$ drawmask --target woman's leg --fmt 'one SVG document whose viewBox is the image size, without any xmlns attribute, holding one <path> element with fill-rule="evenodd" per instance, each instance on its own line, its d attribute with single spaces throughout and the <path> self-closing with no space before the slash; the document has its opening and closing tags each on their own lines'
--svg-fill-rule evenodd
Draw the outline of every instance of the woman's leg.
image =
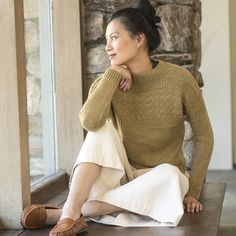
<svg viewBox="0 0 236 236">
<path fill-rule="evenodd" d="M 91 188 L 98 176 L 102 167 L 96 164 L 92 163 L 81 163 L 75 168 L 72 179 L 70 189 L 67 200 L 66 201 L 62 210 L 61 220 L 62 219 L 68 217 L 73 219 L 75 220 L 79 218 L 81 214 L 81 209 L 83 205 L 86 201 L 89 195 Z"/>
<path fill-rule="evenodd" d="M 70 190 L 66 201 L 62 210 L 60 209 L 47 209 L 47 218 L 45 223 L 49 225 L 51 225 L 56 224 L 59 220 L 67 217 L 71 218 L 75 220 L 79 218 L 81 214 L 81 209 L 84 203 L 87 199 L 92 186 L 98 176 L 100 172 L 101 167 L 98 165 L 91 163 L 80 163 L 74 170 L 73 176 L 71 182 Z"/>
<path fill-rule="evenodd" d="M 62 210 L 60 209 L 47 209 L 47 219 L 45 223 L 49 225 L 55 224 L 61 219 L 68 217 L 74 219 L 78 219 L 81 213 L 86 217 L 93 217 L 112 213 L 124 211 L 124 209 L 114 206 L 110 204 L 98 201 L 90 201 L 86 202 L 93 184 L 97 178 L 101 170 L 101 166 L 93 163 L 81 163 L 75 168 L 72 179 L 71 184 L 70 190 L 66 201 Z"/>
<path fill-rule="evenodd" d="M 107 203 L 94 200 L 90 201 L 88 201 L 83 204 L 82 209 L 81 211 L 84 217 L 95 217 L 99 216 L 114 213 L 127 211 L 125 209 L 117 207 L 113 205 Z M 62 209 L 47 209 L 47 218 L 45 224 L 48 225 L 55 225 L 60 219 L 62 215 Z"/>
<path fill-rule="evenodd" d="M 108 203 L 103 202 L 95 200 L 93 200 L 85 202 L 82 208 L 82 213 L 84 217 L 95 217 L 104 215 L 114 213 L 127 211 L 125 209 L 112 205 Z"/>
</svg>

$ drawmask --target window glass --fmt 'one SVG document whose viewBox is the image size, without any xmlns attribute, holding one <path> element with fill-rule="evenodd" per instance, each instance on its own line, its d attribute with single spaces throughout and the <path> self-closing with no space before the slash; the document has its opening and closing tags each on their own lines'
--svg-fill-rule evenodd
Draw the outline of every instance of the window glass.
<svg viewBox="0 0 236 236">
<path fill-rule="evenodd" d="M 54 173 L 55 171 L 55 140 L 54 119 L 53 74 L 52 61 L 53 61 L 51 49 L 52 42 L 50 16 L 50 1 L 30 0 L 24 0 L 24 14 L 25 36 L 25 49 L 26 71 L 27 97 L 28 127 L 29 149 L 31 186 L 32 185 L 41 181 L 46 177 Z"/>
</svg>

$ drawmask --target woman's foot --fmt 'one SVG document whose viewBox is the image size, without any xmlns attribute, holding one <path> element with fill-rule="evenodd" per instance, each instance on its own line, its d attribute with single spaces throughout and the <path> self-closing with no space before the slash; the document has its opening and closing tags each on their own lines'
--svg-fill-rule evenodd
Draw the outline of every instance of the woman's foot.
<svg viewBox="0 0 236 236">
<path fill-rule="evenodd" d="M 42 227 L 46 224 L 51 223 L 53 224 L 57 222 L 58 217 L 51 217 L 54 215 L 60 215 L 60 212 L 56 212 L 55 211 L 56 210 L 60 211 L 59 207 L 47 205 L 34 204 L 36 205 L 31 205 L 25 208 L 22 213 L 21 218 L 21 225 L 26 228 L 31 229 L 37 229 Z M 49 214 L 50 216 L 49 218 L 48 215 L 47 211 L 53 212 L 54 210 L 55 214 Z"/>
</svg>

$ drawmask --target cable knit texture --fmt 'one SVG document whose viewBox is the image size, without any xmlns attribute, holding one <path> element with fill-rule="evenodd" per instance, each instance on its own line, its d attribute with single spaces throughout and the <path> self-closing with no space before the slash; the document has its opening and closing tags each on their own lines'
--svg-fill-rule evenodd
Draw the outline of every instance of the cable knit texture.
<svg viewBox="0 0 236 236">
<path fill-rule="evenodd" d="M 93 83 L 90 89 L 88 98 L 80 112 L 80 118 L 82 126 L 89 131 L 94 131 L 100 128 L 104 124 L 107 119 L 112 119 L 123 141 L 130 163 L 136 168 L 151 168 L 163 163 L 168 163 L 177 166 L 184 174 L 185 170 L 185 161 L 182 150 L 182 146 L 184 138 L 184 116 L 186 115 L 190 122 L 193 131 L 196 144 L 195 152 L 193 156 L 192 167 L 190 175 L 188 196 L 199 198 L 202 186 L 207 170 L 213 147 L 213 135 L 211 126 L 201 92 L 197 84 L 191 74 L 186 70 L 179 66 L 165 62 L 160 60 L 158 64 L 155 68 L 139 74 L 132 74 L 133 83 L 130 90 L 124 92 L 119 89 L 119 83 L 122 78 L 120 73 L 110 68 L 106 70 L 104 74 Z"/>
</svg>

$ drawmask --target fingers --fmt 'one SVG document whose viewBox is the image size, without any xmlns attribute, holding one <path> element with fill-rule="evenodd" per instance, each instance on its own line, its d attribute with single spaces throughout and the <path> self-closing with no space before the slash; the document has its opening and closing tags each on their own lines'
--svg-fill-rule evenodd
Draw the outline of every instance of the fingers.
<svg viewBox="0 0 236 236">
<path fill-rule="evenodd" d="M 203 211 L 203 206 L 200 202 L 199 205 L 200 203 L 199 207 L 199 211 Z"/>
<path fill-rule="evenodd" d="M 192 203 L 190 208 L 192 213 L 196 212 L 195 211 L 196 205 L 196 203 L 194 202 Z"/>
<path fill-rule="evenodd" d="M 124 87 L 125 83 L 125 79 L 123 78 L 120 83 L 120 89 L 122 89 Z"/>
<path fill-rule="evenodd" d="M 124 91 L 124 89 L 127 85 L 127 81 L 124 79 L 123 78 L 120 84 L 120 89 Z"/>
<path fill-rule="evenodd" d="M 129 80 L 123 78 L 120 83 L 120 89 L 124 91 L 126 91 L 130 89 L 131 87 L 132 82 Z"/>
<path fill-rule="evenodd" d="M 191 203 L 187 203 L 187 212 L 190 212 L 191 210 Z"/>
<path fill-rule="evenodd" d="M 199 201 L 192 197 L 185 197 L 183 202 L 184 204 L 184 209 L 188 212 L 190 213 L 199 212 L 203 210 L 203 206 Z"/>
<path fill-rule="evenodd" d="M 201 205 L 200 203 L 196 205 L 196 207 L 195 211 L 198 212 L 202 211 L 202 203 Z"/>
<path fill-rule="evenodd" d="M 201 203 L 199 202 L 188 202 L 185 207 L 186 210 L 188 210 L 186 211 L 190 213 L 199 212 L 203 210 L 203 207 Z"/>
</svg>

